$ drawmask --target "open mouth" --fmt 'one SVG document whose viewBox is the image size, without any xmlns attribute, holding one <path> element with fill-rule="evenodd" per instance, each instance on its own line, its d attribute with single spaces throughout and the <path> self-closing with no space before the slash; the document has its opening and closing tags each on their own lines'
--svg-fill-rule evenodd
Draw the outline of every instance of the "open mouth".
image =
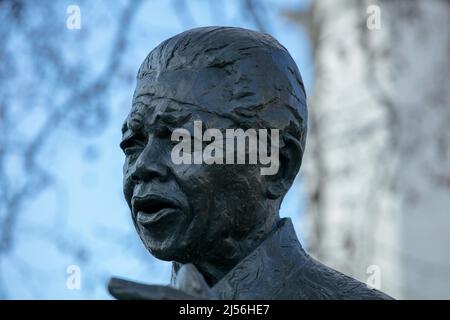
<svg viewBox="0 0 450 320">
<path fill-rule="evenodd" d="M 164 217 L 173 213 L 180 210 L 179 206 L 172 201 L 158 196 L 148 196 L 144 197 L 133 197 L 133 212 L 137 220 L 140 224 L 144 226 L 148 226 L 160 220 Z"/>
</svg>

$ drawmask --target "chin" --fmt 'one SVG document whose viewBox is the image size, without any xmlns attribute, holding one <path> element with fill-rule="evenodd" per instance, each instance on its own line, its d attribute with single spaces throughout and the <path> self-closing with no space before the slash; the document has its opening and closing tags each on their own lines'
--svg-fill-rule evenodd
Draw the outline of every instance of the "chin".
<svg viewBox="0 0 450 320">
<path fill-rule="evenodd" d="M 189 258 L 189 252 L 191 252 L 193 247 L 192 245 L 187 245 L 184 239 L 185 237 L 177 233 L 163 239 L 156 239 L 148 235 L 148 232 L 142 232 L 140 235 L 142 241 L 147 249 L 155 258 L 166 261 L 177 261 L 183 263 L 188 262 Z"/>
</svg>

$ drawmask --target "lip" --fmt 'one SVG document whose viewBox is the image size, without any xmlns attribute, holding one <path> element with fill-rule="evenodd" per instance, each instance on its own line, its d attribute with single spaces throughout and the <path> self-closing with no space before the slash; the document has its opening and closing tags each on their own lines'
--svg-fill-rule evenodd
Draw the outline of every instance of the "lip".
<svg viewBox="0 0 450 320">
<path fill-rule="evenodd" d="M 136 218 L 139 223 L 140 224 L 144 226 L 149 226 L 154 223 L 155 223 L 160 220 L 167 216 L 175 213 L 179 210 L 171 208 L 166 208 L 164 209 L 158 211 L 158 212 L 151 214 L 146 213 L 142 211 L 139 211 L 136 216 Z"/>
<path fill-rule="evenodd" d="M 133 197 L 132 202 L 132 207 L 133 213 L 138 223 L 144 226 L 148 226 L 160 220 L 165 217 L 173 214 L 176 212 L 181 210 L 181 206 L 176 201 L 157 195 L 152 194 L 150 195 Z"/>
</svg>

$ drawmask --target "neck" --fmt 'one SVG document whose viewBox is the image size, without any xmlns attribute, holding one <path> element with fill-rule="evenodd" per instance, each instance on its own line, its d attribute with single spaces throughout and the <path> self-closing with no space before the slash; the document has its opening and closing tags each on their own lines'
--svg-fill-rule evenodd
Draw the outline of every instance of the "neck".
<svg viewBox="0 0 450 320">
<path fill-rule="evenodd" d="M 246 236 L 239 239 L 228 238 L 222 241 L 211 250 L 208 261 L 204 261 L 196 262 L 195 265 L 205 278 L 205 279 L 210 286 L 214 285 L 227 274 L 241 261 L 253 252 L 268 236 L 276 227 L 278 221 L 280 220 L 278 214 L 275 217 L 254 228 L 251 232 L 246 234 Z"/>
</svg>

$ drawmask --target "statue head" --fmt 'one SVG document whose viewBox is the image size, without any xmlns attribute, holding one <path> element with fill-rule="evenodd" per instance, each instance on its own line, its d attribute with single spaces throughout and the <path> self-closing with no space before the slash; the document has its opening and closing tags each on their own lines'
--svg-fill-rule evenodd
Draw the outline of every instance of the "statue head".
<svg viewBox="0 0 450 320">
<path fill-rule="evenodd" d="M 124 194 L 131 211 L 134 224 L 145 246 L 157 258 L 185 263 L 190 262 L 203 267 L 219 265 L 226 268 L 233 265 L 257 246 L 279 221 L 278 209 L 284 196 L 292 184 L 300 167 L 306 140 L 307 118 L 306 95 L 298 68 L 286 49 L 269 35 L 239 28 L 227 27 L 204 27 L 186 31 L 165 41 L 152 50 L 140 67 L 131 110 L 122 128 L 123 136 L 121 147 L 126 155 L 124 167 Z M 227 129 L 256 130 L 258 138 L 266 129 L 268 149 L 277 151 L 276 169 L 268 174 L 261 174 L 263 169 L 268 167 L 267 162 L 227 163 L 226 159 L 210 163 L 205 159 L 196 162 L 197 150 L 185 155 L 194 162 L 180 163 L 173 159 L 173 150 L 181 140 L 174 141 L 174 132 L 190 134 L 194 139 L 199 130 L 203 133 L 212 128 L 214 139 L 203 135 L 203 141 L 192 141 L 205 150 L 209 143 L 217 140 L 222 131 L 225 145 Z M 249 157 L 250 147 L 246 145 L 243 158 Z M 275 136 L 273 129 L 278 129 L 278 140 L 268 139 Z M 223 154 L 228 156 L 232 151 L 227 149 Z"/>
</svg>

